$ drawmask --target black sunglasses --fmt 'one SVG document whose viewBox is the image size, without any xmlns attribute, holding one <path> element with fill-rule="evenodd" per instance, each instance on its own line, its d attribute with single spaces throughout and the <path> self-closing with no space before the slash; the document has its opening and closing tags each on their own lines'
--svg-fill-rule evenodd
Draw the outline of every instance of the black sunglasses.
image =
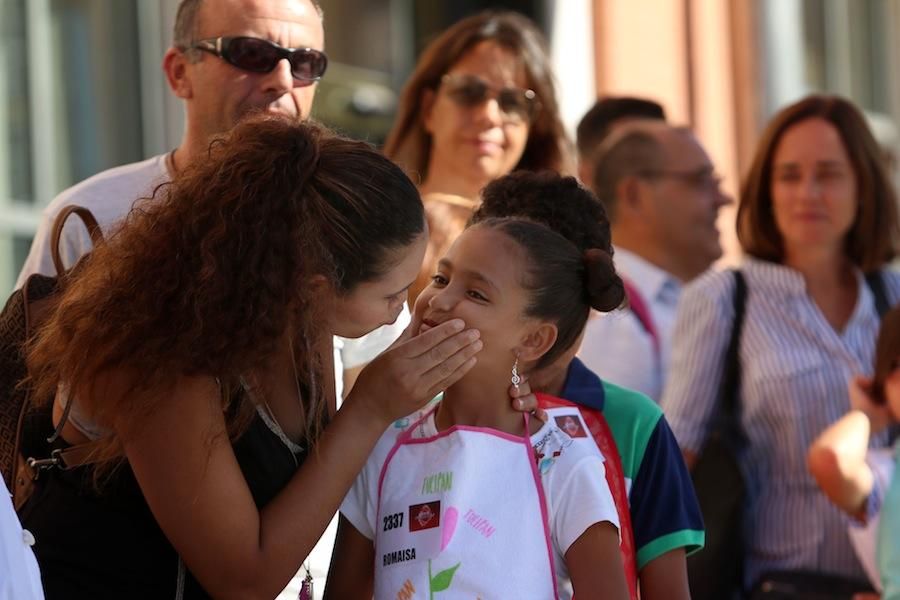
<svg viewBox="0 0 900 600">
<path fill-rule="evenodd" d="M 318 81 L 325 73 L 327 66 L 327 57 L 324 52 L 310 48 L 284 48 L 268 40 L 252 37 L 218 37 L 194 42 L 189 48 L 208 52 L 221 58 L 230 64 L 242 70 L 259 73 L 267 73 L 272 71 L 281 59 L 287 59 L 291 66 L 291 71 L 294 78 L 301 81 L 311 82 Z"/>
<path fill-rule="evenodd" d="M 495 89 L 482 79 L 474 75 L 448 74 L 443 76 L 441 81 L 446 90 L 449 97 L 460 106 L 468 108 L 478 106 L 485 102 L 490 98 L 496 98 L 500 110 L 509 120 L 520 121 L 529 121 L 533 119 L 540 106 L 534 90 L 511 87 Z"/>
</svg>

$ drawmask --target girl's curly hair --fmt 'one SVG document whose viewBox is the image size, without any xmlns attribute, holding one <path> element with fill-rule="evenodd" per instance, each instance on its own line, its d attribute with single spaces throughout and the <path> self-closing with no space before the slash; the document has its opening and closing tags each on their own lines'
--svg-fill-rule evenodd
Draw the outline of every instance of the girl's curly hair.
<svg viewBox="0 0 900 600">
<path fill-rule="evenodd" d="M 602 312 L 608 312 L 620 306 L 625 298 L 624 285 L 614 266 L 610 226 L 603 204 L 573 177 L 565 177 L 551 171 L 534 172 L 518 171 L 497 179 L 486 186 L 482 192 L 482 203 L 470 219 L 468 227 L 482 225 L 497 228 L 518 242 L 529 254 L 526 287 L 531 295 L 527 313 L 531 316 L 556 319 L 559 333 L 556 343 L 539 361 L 537 368 L 548 366 L 576 343 L 586 324 L 590 307 Z"/>
<path fill-rule="evenodd" d="M 304 355 L 296 360 L 301 383 L 310 387 L 332 356 L 304 351 L 330 340 L 331 331 L 325 331 L 322 301 L 310 292 L 309 278 L 324 274 L 340 295 L 352 292 L 357 284 L 379 278 L 394 265 L 389 261 L 396 250 L 412 243 L 424 230 L 423 207 L 416 188 L 401 170 L 368 144 L 340 137 L 319 125 L 270 116 L 254 116 L 210 144 L 209 153 L 135 205 L 122 226 L 83 261 L 67 283 L 49 319 L 31 343 L 27 359 L 35 398 L 52 398 L 62 383 L 99 423 L 136 418 L 152 409 L 155 401 L 183 375 L 216 377 L 224 390 L 236 390 L 242 375 L 268 361 L 287 334 Z M 314 443 L 328 417 L 321 387 L 304 398 L 308 443 Z M 98 375 L 111 371 L 128 373 L 130 392 L 111 396 L 93 388 Z M 100 459 L 117 456 L 120 442 L 112 437 L 106 443 Z M 229 422 L 231 435 L 239 434 L 241 427 Z M 223 405 L 231 394 L 223 393 Z"/>
</svg>

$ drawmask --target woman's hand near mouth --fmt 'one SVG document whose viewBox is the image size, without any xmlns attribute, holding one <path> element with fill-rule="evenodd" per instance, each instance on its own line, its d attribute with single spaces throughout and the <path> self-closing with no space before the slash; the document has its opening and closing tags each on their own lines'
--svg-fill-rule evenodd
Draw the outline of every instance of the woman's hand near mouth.
<svg viewBox="0 0 900 600">
<path fill-rule="evenodd" d="M 414 315 L 411 323 L 397 341 L 362 370 L 356 383 L 346 402 L 362 403 L 376 421 L 380 421 L 385 428 L 392 422 L 415 412 L 442 391 L 463 377 L 476 364 L 476 356 L 482 347 L 479 330 L 465 328 L 465 323 L 460 319 L 452 319 L 420 332 L 423 322 Z"/>
</svg>

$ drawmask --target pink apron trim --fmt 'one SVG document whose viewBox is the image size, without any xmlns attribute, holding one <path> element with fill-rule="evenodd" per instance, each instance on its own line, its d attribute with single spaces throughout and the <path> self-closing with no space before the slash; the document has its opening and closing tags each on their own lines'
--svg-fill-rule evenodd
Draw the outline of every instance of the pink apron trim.
<svg viewBox="0 0 900 600">
<path fill-rule="evenodd" d="M 437 409 L 437 404 L 405 430 L 399 434 L 395 443 L 389 452 L 381 468 L 378 484 L 378 503 L 379 507 L 382 494 L 383 481 L 385 476 L 388 465 L 399 449 L 403 442 L 411 440 L 412 432 Z"/>
<path fill-rule="evenodd" d="M 492 428 L 460 425 L 454 425 L 432 436 L 425 438 L 412 438 L 404 440 L 404 443 L 412 445 L 415 444 L 427 443 L 447 436 L 457 431 L 468 431 L 486 434 L 513 442 L 519 442 L 523 437 L 496 430 Z"/>
</svg>

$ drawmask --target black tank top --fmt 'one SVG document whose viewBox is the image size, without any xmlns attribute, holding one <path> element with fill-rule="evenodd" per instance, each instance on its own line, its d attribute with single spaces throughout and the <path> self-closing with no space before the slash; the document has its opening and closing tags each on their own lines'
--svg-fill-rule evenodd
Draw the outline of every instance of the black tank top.
<svg viewBox="0 0 900 600">
<path fill-rule="evenodd" d="M 23 526 L 34 534 L 36 543 L 33 549 L 38 558 L 46 600 L 77 599 L 132 599 L 175 600 L 179 571 L 179 558 L 153 517 L 130 468 L 126 462 L 99 494 L 93 491 L 90 466 L 64 471 L 53 469 L 42 474 L 34 494 L 19 513 Z M 257 413 L 248 429 L 233 445 L 235 455 L 257 506 L 260 510 L 285 486 L 306 456 L 305 449 L 295 455 Z M 210 597 L 186 570 L 182 598 L 191 600 Z"/>
</svg>

